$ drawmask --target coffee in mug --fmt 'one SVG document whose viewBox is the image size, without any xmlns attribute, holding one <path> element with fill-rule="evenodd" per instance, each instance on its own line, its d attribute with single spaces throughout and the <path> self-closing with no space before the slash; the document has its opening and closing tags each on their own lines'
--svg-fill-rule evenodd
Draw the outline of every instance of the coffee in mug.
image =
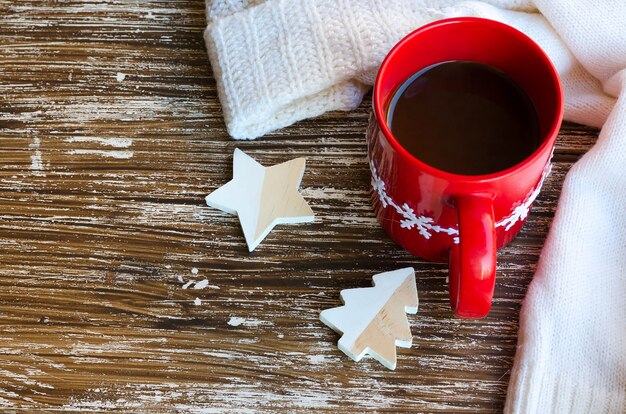
<svg viewBox="0 0 626 414">
<path fill-rule="evenodd" d="M 537 149 L 541 141 L 538 117 L 532 102 L 524 90 L 505 73 L 489 65 L 468 61 L 448 61 L 429 66 L 413 75 L 398 88 L 390 104 L 387 121 L 393 135 L 406 150 L 420 160 L 438 169 L 456 174 L 471 175 L 489 174 L 506 169 L 524 160 Z"/>
</svg>

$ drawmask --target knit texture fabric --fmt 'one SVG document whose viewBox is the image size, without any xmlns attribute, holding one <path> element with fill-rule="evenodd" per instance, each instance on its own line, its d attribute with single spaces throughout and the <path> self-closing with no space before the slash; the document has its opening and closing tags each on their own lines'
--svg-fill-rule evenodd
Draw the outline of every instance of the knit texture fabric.
<svg viewBox="0 0 626 414">
<path fill-rule="evenodd" d="M 331 110 L 356 108 L 373 81 L 377 69 L 389 49 L 408 32 L 435 19 L 459 16 L 477 16 L 501 21 L 527 33 L 547 52 L 561 76 L 564 88 L 565 119 L 602 128 L 597 144 L 572 168 L 565 180 L 557 212 L 521 311 L 518 347 L 504 411 L 508 413 L 625 413 L 626 409 L 626 37 L 626 2 L 619 0 L 592 1 L 578 0 L 495 0 L 476 2 L 440 0 L 207 0 L 208 25 L 205 37 L 229 133 L 236 139 L 251 139 L 305 118 Z"/>
</svg>

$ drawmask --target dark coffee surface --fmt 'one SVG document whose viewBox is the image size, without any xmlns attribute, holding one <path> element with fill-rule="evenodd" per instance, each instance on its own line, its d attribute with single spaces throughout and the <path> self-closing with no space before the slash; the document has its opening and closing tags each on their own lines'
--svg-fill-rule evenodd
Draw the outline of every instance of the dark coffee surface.
<svg viewBox="0 0 626 414">
<path fill-rule="evenodd" d="M 434 167 L 452 173 L 468 175 L 480 175 L 500 171 L 519 163 L 530 155 L 540 144 L 538 120 L 534 106 L 524 91 L 504 73 L 487 65 L 463 61 L 448 61 L 425 69 L 412 76 L 399 88 L 390 105 L 388 122 L 393 134 L 400 144 L 418 159 Z"/>
</svg>

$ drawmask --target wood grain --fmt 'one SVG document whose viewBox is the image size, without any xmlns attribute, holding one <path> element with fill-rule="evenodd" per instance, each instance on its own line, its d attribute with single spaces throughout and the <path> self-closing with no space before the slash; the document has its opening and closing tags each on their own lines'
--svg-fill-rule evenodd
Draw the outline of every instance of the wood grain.
<svg viewBox="0 0 626 414">
<path fill-rule="evenodd" d="M 202 0 L 19 0 L 0 0 L 0 405 L 3 409 L 100 411 L 111 409 L 150 412 L 471 412 L 501 412 L 516 344 L 519 310 L 553 215 L 564 174 L 595 141 L 598 131 L 566 123 L 559 136 L 555 166 L 521 235 L 499 254 L 498 280 L 493 310 L 487 318 L 474 322 L 452 318 L 445 288 L 446 266 L 417 260 L 392 243 L 377 225 L 369 201 L 369 180 L 364 135 L 370 101 L 351 113 L 334 113 L 296 125 L 255 142 L 236 142 L 228 139 L 202 39 L 204 5 Z M 398 350 L 398 367 L 392 373 L 370 359 L 356 364 L 336 349 L 337 334 L 318 322 L 319 311 L 339 305 L 339 290 L 369 286 L 373 274 L 408 266 L 416 267 L 421 311 L 410 316 L 415 346 Z M 239 147 L 267 166 L 298 157 L 308 158 L 301 191 L 316 213 L 315 223 L 277 227 L 252 255 L 248 252 L 236 218 L 205 206 L 203 197 L 230 179 L 233 149 Z M 206 280 L 200 290 L 186 282 Z"/>
</svg>

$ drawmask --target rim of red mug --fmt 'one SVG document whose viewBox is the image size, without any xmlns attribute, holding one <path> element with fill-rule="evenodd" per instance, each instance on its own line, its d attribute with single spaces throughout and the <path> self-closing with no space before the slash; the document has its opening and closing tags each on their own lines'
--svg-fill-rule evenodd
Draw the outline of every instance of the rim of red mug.
<svg viewBox="0 0 626 414">
<path fill-rule="evenodd" d="M 533 162 L 543 154 L 546 148 L 553 145 L 560 127 L 564 109 L 562 87 L 558 73 L 552 62 L 541 47 L 527 35 L 511 26 L 494 20 L 476 17 L 454 17 L 440 20 L 427 24 L 413 31 L 400 40 L 390 51 L 384 59 L 376 77 L 373 94 L 373 106 L 380 127 L 393 149 L 403 154 L 421 169 L 433 175 L 458 181 L 479 182 L 499 179 L 517 172 Z M 540 56 L 556 81 L 558 111 L 552 122 L 548 133 L 544 135 L 542 144 L 530 155 L 520 162 L 503 170 L 492 173 L 479 175 L 465 175 L 448 172 L 429 165 L 410 153 L 401 145 L 397 141 L 388 126 L 382 104 L 379 100 L 380 79 L 384 74 L 390 61 L 398 50 L 415 37 L 427 30 L 449 24 L 467 23 L 468 22 L 479 23 L 503 29 L 527 42 L 531 42 L 538 50 Z"/>
</svg>

